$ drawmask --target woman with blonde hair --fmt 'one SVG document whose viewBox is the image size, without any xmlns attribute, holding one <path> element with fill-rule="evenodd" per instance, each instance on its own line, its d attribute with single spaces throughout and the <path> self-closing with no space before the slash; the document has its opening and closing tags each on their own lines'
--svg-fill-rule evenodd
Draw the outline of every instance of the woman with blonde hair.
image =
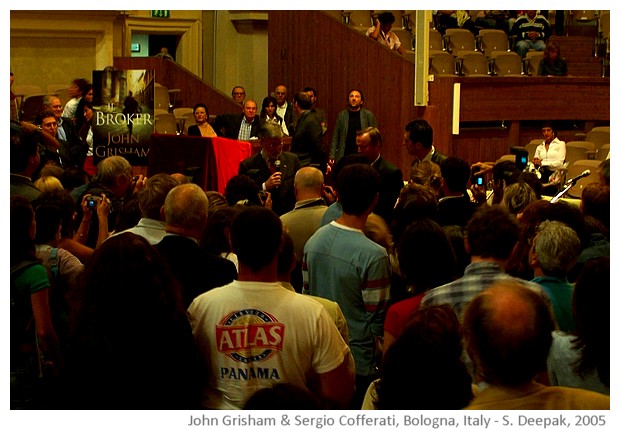
<svg viewBox="0 0 620 430">
<path fill-rule="evenodd" d="M 56 190 L 62 190 L 64 189 L 59 179 L 53 176 L 46 175 L 42 176 L 34 182 L 34 186 L 42 193 L 51 191 Z"/>
<path fill-rule="evenodd" d="M 431 190 L 437 199 L 439 199 L 443 180 L 439 165 L 429 160 L 424 160 L 413 165 L 411 169 L 410 178 L 410 183 L 414 183 L 419 184 Z"/>
</svg>

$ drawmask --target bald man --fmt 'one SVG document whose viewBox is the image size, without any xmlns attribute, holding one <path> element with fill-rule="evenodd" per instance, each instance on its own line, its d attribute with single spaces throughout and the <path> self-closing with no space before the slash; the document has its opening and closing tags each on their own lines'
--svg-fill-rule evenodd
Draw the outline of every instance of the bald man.
<svg viewBox="0 0 620 430">
<path fill-rule="evenodd" d="M 609 396 L 580 389 L 556 386 L 551 387 L 538 383 L 535 379 L 538 373 L 546 371 L 546 362 L 552 340 L 551 333 L 554 329 L 554 320 L 550 308 L 541 295 L 513 280 L 504 280 L 494 284 L 476 297 L 466 308 L 464 316 L 464 338 L 466 347 L 480 378 L 489 385 L 465 409 L 489 410 L 522 409 L 539 409 L 566 410 L 583 409 L 594 410 L 610 408 Z"/>
</svg>

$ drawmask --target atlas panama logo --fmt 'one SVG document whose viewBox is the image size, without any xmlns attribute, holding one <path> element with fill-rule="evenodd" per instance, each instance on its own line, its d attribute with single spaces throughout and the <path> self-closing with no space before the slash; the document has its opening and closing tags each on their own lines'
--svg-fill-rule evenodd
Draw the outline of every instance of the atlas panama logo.
<svg viewBox="0 0 620 430">
<path fill-rule="evenodd" d="M 235 311 L 224 317 L 216 327 L 216 338 L 218 351 L 225 354 L 236 361 L 246 363 L 262 361 L 268 359 L 283 349 L 284 325 L 278 322 L 274 316 L 256 309 L 245 309 L 239 311 Z"/>
</svg>

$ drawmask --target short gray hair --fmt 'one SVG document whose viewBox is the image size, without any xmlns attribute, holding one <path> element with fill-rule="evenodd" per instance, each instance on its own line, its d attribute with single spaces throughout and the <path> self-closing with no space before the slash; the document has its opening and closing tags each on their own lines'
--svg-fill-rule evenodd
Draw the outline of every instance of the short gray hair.
<svg viewBox="0 0 620 430">
<path fill-rule="evenodd" d="M 132 166 L 123 156 L 110 156 L 100 161 L 97 165 L 97 171 L 94 180 L 102 185 L 110 187 L 115 185 L 116 177 L 124 175 L 131 178 L 132 174 Z"/>
<path fill-rule="evenodd" d="M 275 139 L 282 138 L 284 134 L 280 125 L 281 124 L 272 123 L 268 122 L 264 122 L 261 126 L 259 130 L 259 135 L 261 139 L 266 138 L 271 138 Z"/>
<path fill-rule="evenodd" d="M 558 221 L 553 221 L 545 220 L 537 228 L 538 233 L 534 240 L 534 249 L 539 263 L 545 275 L 549 276 L 564 277 L 577 261 L 580 251 L 580 242 L 576 232 L 565 224 Z"/>
<path fill-rule="evenodd" d="M 190 183 L 191 184 L 182 184 L 172 188 L 166 197 L 164 204 L 165 221 L 167 225 L 176 227 L 193 229 L 198 228 L 204 228 L 208 215 L 208 208 L 209 204 L 208 199 L 205 193 L 198 185 Z"/>
<path fill-rule="evenodd" d="M 536 194 L 533 188 L 524 182 L 518 182 L 508 186 L 504 191 L 502 203 L 508 210 L 508 211 L 514 215 L 520 213 L 531 203 L 537 200 Z"/>
</svg>

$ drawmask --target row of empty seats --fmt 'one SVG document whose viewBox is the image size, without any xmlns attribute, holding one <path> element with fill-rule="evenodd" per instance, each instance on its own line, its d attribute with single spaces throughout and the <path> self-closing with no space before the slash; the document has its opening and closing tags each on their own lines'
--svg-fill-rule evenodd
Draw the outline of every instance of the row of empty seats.
<svg viewBox="0 0 620 430">
<path fill-rule="evenodd" d="M 166 134 L 187 134 L 187 130 L 190 126 L 195 124 L 195 119 L 193 113 L 193 108 L 187 107 L 181 107 L 177 108 L 174 108 L 172 114 L 166 110 L 155 109 L 155 117 L 154 128 L 155 133 Z"/>
<path fill-rule="evenodd" d="M 446 51 L 438 50 L 431 50 L 429 53 L 429 73 L 439 75 L 454 75 L 475 77 L 480 76 L 523 76 L 536 75 L 540 61 L 542 60 L 542 52 L 529 52 L 524 60 L 513 51 L 494 51 L 488 56 L 479 51 L 471 50 L 460 50 L 456 56 Z"/>
<path fill-rule="evenodd" d="M 411 10 L 407 11 L 403 10 L 375 11 L 367 10 L 363 11 L 359 10 L 330 10 L 324 11 L 352 28 L 361 32 L 365 32 L 368 28 L 372 27 L 379 14 L 383 12 L 391 12 L 395 17 L 395 22 L 393 26 L 392 31 L 399 29 L 405 29 L 410 30 L 415 27 L 416 10 Z"/>
</svg>

